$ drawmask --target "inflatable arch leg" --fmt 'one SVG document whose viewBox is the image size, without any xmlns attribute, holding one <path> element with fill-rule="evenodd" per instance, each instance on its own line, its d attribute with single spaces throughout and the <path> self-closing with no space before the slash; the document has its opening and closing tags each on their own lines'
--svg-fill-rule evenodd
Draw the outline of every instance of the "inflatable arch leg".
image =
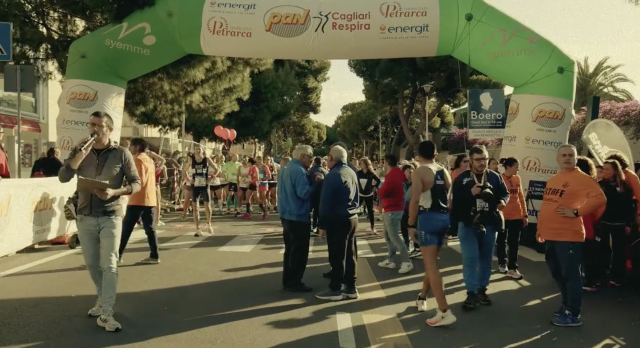
<svg viewBox="0 0 640 348">
<path fill-rule="evenodd" d="M 115 123 L 113 138 L 120 139 L 126 82 L 166 65 L 187 54 L 284 59 L 375 59 L 451 55 L 503 83 L 515 87 L 501 156 L 514 156 L 523 161 L 521 171 L 525 184 L 530 179 L 545 180 L 556 171 L 555 146 L 567 140 L 569 127 L 573 119 L 572 104 L 575 86 L 574 61 L 550 42 L 505 14 L 479 0 L 408 0 L 388 1 L 354 0 L 350 1 L 334 0 L 315 1 L 291 0 L 285 4 L 279 0 L 158 0 L 154 7 L 136 12 L 120 23 L 104 27 L 74 42 L 70 49 L 65 83 L 59 102 L 61 116 L 57 125 L 58 143 L 65 154 L 85 136 L 89 113 L 98 110 L 106 111 L 113 116 Z"/>
</svg>

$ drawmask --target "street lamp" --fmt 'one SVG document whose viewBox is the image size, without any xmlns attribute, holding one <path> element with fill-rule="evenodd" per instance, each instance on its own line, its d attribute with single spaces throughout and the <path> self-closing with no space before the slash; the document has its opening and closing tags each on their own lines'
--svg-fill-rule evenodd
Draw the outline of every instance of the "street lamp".
<svg viewBox="0 0 640 348">
<path fill-rule="evenodd" d="M 429 113 L 428 105 L 429 99 L 428 100 L 429 93 L 433 86 L 432 84 L 426 84 L 421 86 L 421 87 L 425 92 L 425 98 L 427 98 L 426 105 L 426 113 L 425 118 L 426 116 L 425 125 L 425 140 L 429 140 L 429 128 L 428 130 L 429 125 L 428 121 Z"/>
</svg>

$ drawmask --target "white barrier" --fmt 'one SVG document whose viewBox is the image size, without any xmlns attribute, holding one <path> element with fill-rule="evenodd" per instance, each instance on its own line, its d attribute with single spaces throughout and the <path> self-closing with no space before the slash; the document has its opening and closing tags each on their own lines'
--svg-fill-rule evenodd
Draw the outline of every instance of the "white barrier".
<svg viewBox="0 0 640 348">
<path fill-rule="evenodd" d="M 65 219 L 64 206 L 67 200 L 74 192 L 76 188 L 76 181 L 75 177 L 71 182 L 64 184 L 60 183 L 57 177 L 51 178 L 13 179 L 5 179 L 0 182 L 0 257 L 16 252 L 34 244 L 50 240 L 63 235 L 77 231 L 75 221 L 70 222 Z"/>
</svg>

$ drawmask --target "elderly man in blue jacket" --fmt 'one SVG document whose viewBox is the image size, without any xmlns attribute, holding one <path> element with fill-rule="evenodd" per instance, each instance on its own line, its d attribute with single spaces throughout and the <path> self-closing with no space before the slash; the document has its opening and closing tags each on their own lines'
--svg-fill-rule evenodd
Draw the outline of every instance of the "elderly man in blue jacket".
<svg viewBox="0 0 640 348">
<path fill-rule="evenodd" d="M 311 198 L 315 190 L 315 178 L 310 178 L 308 172 L 313 160 L 313 147 L 306 145 L 297 145 L 294 150 L 291 161 L 281 169 L 277 189 L 279 204 L 278 209 L 282 224 L 285 247 L 282 284 L 285 290 L 293 292 L 309 292 L 313 290 L 302 282 L 308 259 L 310 232 L 310 224 Z"/>
<path fill-rule="evenodd" d="M 356 270 L 357 254 L 355 233 L 358 225 L 358 187 L 356 173 L 347 166 L 347 151 L 340 146 L 335 146 L 330 149 L 329 160 L 330 170 L 325 179 L 323 185 L 320 207 L 320 236 L 327 239 L 330 263 L 332 268 L 329 290 L 316 294 L 316 297 L 323 300 L 338 301 L 344 298 L 355 299 L 359 297 L 356 288 Z M 341 291 L 341 284 L 345 284 L 345 290 Z"/>
</svg>

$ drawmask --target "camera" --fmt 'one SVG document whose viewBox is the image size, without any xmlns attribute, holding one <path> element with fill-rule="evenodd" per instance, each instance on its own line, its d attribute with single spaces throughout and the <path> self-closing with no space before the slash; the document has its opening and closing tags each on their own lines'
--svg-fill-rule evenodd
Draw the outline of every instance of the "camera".
<svg viewBox="0 0 640 348">
<path fill-rule="evenodd" d="M 484 183 L 483 183 L 481 187 L 480 186 L 481 191 L 480 195 L 483 201 L 488 202 L 489 202 L 493 201 L 494 197 L 494 195 L 492 191 L 492 185 L 487 182 L 486 182 Z"/>
</svg>

